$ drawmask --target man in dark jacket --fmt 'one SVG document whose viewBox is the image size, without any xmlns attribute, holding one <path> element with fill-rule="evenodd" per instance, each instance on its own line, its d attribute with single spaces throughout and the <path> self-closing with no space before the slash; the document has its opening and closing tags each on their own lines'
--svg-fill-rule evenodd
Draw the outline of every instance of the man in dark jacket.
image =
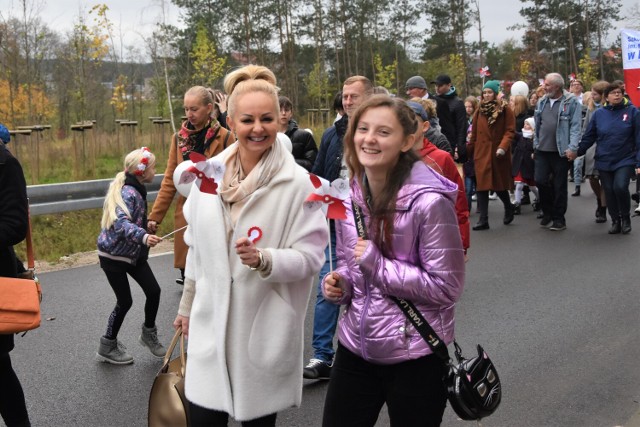
<svg viewBox="0 0 640 427">
<path fill-rule="evenodd" d="M 344 111 L 344 115 L 325 131 L 322 137 L 319 152 L 312 170 L 312 173 L 331 182 L 339 178 L 348 178 L 347 168 L 343 161 L 343 138 L 346 132 L 349 117 L 354 113 L 357 108 L 373 91 L 373 86 L 370 80 L 363 76 L 352 76 L 345 80 L 342 93 L 342 104 Z M 303 376 L 307 379 L 329 379 L 334 356 L 333 339 L 335 333 L 340 306 L 325 300 L 322 294 L 322 279 L 330 271 L 331 261 L 334 269 L 337 265 L 335 231 L 333 221 L 330 223 L 330 246 L 325 250 L 326 262 L 320 272 L 314 315 L 313 338 L 312 345 L 314 349 L 314 355 L 304 369 Z"/>
<path fill-rule="evenodd" d="M 451 128 L 453 128 L 453 135 L 448 135 L 445 131 L 443 126 L 443 132 L 453 146 L 456 153 L 453 158 L 459 163 L 463 163 L 467 161 L 466 148 L 466 134 L 468 126 L 466 111 L 463 101 L 457 95 L 456 88 L 452 85 L 451 78 L 447 75 L 440 75 L 430 83 L 435 84 L 437 96 L 435 98 L 443 101 L 447 103 L 450 112 Z"/>
<path fill-rule="evenodd" d="M 318 153 L 318 149 L 312 134 L 310 131 L 299 129 L 297 122 L 292 118 L 293 110 L 293 105 L 289 98 L 285 96 L 279 96 L 280 114 L 279 120 L 280 132 L 285 133 L 292 143 L 292 154 L 297 164 L 303 167 L 308 171 L 311 171 Z"/>
<path fill-rule="evenodd" d="M 417 97 L 424 99 L 430 99 L 436 102 L 436 114 L 437 124 L 440 128 L 440 130 L 451 144 L 455 146 L 453 137 L 454 138 L 456 133 L 450 110 L 446 100 L 433 95 L 428 92 L 426 81 L 420 76 L 412 76 L 407 81 L 405 85 L 407 95 L 409 99 Z M 431 118 L 433 121 L 434 117 Z"/>
<path fill-rule="evenodd" d="M 16 260 L 13 246 L 25 239 L 28 225 L 28 214 L 26 184 L 21 166 L 5 146 L 10 140 L 9 133 L 5 126 L 0 125 L 0 276 L 7 277 L 17 277 Z M 12 426 L 16 425 L 25 426 L 30 425 L 22 387 L 12 366 L 9 352 L 14 348 L 14 339 L 13 334 L 0 334 L 0 413 L 6 425 Z"/>
</svg>

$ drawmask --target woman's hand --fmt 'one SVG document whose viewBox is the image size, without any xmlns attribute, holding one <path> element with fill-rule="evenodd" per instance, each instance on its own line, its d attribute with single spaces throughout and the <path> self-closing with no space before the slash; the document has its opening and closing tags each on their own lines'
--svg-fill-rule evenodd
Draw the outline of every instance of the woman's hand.
<svg viewBox="0 0 640 427">
<path fill-rule="evenodd" d="M 147 225 L 147 230 L 150 234 L 154 234 L 157 232 L 158 226 L 157 222 L 152 220 L 148 220 Z"/>
<path fill-rule="evenodd" d="M 506 153 L 504 149 L 500 148 L 499 147 L 496 151 L 496 155 L 497 157 L 501 157 L 505 155 Z"/>
<path fill-rule="evenodd" d="M 360 263 L 360 259 L 366 250 L 369 244 L 369 240 L 365 240 L 358 236 L 358 240 L 354 248 L 354 255 L 356 263 Z"/>
<path fill-rule="evenodd" d="M 227 95 L 222 93 L 218 93 L 216 96 L 215 102 L 221 114 L 226 112 L 227 110 Z"/>
<path fill-rule="evenodd" d="M 338 301 L 343 295 L 343 290 L 339 286 L 340 279 L 340 275 L 336 272 L 332 272 L 325 276 L 324 283 L 324 287 L 325 295 L 331 300 Z"/>
<path fill-rule="evenodd" d="M 183 316 L 178 314 L 173 323 L 174 328 L 177 330 L 178 328 L 182 328 L 183 335 L 188 338 L 189 330 L 189 317 Z"/>
<path fill-rule="evenodd" d="M 239 257 L 242 263 L 247 266 L 253 268 L 259 267 L 261 261 L 259 251 L 253 242 L 246 237 L 242 237 L 235 242 L 236 253 Z"/>
</svg>

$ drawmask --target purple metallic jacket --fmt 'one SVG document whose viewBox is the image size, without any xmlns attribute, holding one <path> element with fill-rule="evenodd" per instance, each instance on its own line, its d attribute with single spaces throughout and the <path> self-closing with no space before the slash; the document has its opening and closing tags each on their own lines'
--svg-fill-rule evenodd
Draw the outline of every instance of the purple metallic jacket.
<svg viewBox="0 0 640 427">
<path fill-rule="evenodd" d="M 351 199 L 347 199 L 347 219 L 336 223 L 336 252 L 338 259 L 337 272 L 341 275 L 340 285 L 345 292 L 337 303 L 346 305 L 339 322 L 339 341 L 350 351 L 368 361 L 379 364 L 394 364 L 431 354 L 430 348 L 389 295 L 411 300 L 443 341 L 448 344 L 454 339 L 454 308 L 463 291 L 465 274 L 464 254 L 455 212 L 457 186 L 431 169 L 422 162 L 416 162 L 408 178 L 401 188 L 397 198 L 392 247 L 395 256 L 386 259 L 371 241 L 358 264 L 355 260 L 354 251 L 358 236 L 351 207 Z M 364 202 L 360 184 L 351 180 L 351 197 L 362 209 L 367 228 L 370 222 L 368 205 Z"/>
</svg>

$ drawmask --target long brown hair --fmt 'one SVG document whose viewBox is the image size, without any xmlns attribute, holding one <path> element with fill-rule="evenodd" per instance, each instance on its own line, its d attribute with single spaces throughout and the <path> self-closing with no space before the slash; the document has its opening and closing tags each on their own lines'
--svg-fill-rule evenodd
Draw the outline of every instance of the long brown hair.
<svg viewBox="0 0 640 427">
<path fill-rule="evenodd" d="M 362 189 L 364 199 L 370 201 L 371 222 L 368 226 L 370 238 L 387 257 L 392 254 L 392 241 L 394 218 L 396 210 L 396 200 L 399 189 L 409 176 L 414 163 L 420 160 L 417 154 L 411 149 L 405 152 L 400 152 L 396 165 L 387 172 L 386 186 L 375 200 L 371 197 L 369 189 L 364 184 L 365 173 L 364 168 L 357 157 L 354 140 L 355 132 L 363 114 L 370 109 L 385 107 L 390 109 L 395 115 L 402 128 L 404 138 L 415 134 L 418 124 L 414 111 L 408 106 L 404 100 L 386 95 L 374 95 L 363 102 L 349 120 L 348 129 L 344 138 L 345 146 L 344 158 L 353 180 L 357 180 Z"/>
</svg>

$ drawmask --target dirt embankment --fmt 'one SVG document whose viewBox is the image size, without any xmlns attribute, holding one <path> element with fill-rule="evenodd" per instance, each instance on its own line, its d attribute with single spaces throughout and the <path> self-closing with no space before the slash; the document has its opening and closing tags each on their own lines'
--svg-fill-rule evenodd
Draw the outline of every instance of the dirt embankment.
<svg viewBox="0 0 640 427">
<path fill-rule="evenodd" d="M 97 251 L 92 251 L 90 252 L 78 253 L 63 257 L 56 263 L 48 263 L 50 262 L 36 260 L 35 263 L 36 273 L 42 273 L 89 265 L 98 263 Z M 150 254 L 159 254 L 173 251 L 173 240 L 164 240 L 150 250 Z"/>
</svg>

